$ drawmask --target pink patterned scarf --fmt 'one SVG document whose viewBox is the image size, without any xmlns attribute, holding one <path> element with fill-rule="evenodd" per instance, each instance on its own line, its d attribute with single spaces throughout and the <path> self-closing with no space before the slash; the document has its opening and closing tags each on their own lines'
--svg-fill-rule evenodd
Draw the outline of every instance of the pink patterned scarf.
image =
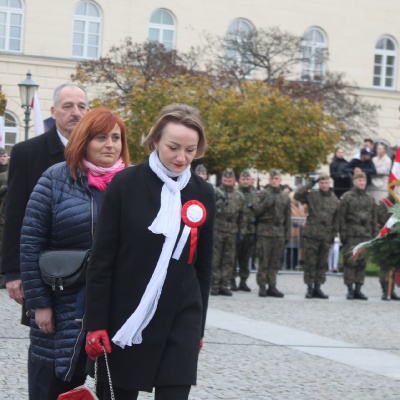
<svg viewBox="0 0 400 400">
<path fill-rule="evenodd" d="M 106 167 L 100 167 L 95 165 L 91 163 L 85 159 L 83 161 L 84 164 L 88 169 L 87 173 L 89 186 L 95 187 L 102 191 L 106 190 L 107 186 L 111 181 L 115 174 L 125 168 L 125 164 L 120 157 L 113 166 L 105 168 Z"/>
</svg>

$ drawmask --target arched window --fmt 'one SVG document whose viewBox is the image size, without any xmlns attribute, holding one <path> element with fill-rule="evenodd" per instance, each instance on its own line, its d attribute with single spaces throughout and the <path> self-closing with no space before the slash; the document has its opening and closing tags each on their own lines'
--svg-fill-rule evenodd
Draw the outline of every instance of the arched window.
<svg viewBox="0 0 400 400">
<path fill-rule="evenodd" d="M 18 120 L 16 116 L 10 112 L 6 111 L 4 119 L 5 119 L 4 127 L 5 129 L 5 142 L 2 146 L 1 144 L 0 147 L 4 147 L 6 151 L 7 151 L 10 156 L 12 148 L 17 142 L 18 135 L 19 133 L 19 124 Z"/>
<path fill-rule="evenodd" d="M 397 48 L 396 44 L 394 40 L 386 36 L 379 38 L 375 46 L 374 59 L 373 83 L 373 87 L 388 89 L 395 89 L 395 75 L 397 52 Z"/>
<path fill-rule="evenodd" d="M 164 45 L 165 48 L 169 50 L 173 49 L 175 46 L 175 20 L 172 14 L 168 11 L 163 9 L 159 9 L 152 13 L 149 23 L 148 36 L 149 41 L 156 41 Z"/>
<path fill-rule="evenodd" d="M 251 23 L 243 19 L 236 19 L 231 22 L 228 28 L 226 38 L 225 58 L 228 66 L 236 66 L 240 68 L 244 76 L 251 76 L 253 68 L 253 55 L 254 33 L 254 29 Z"/>
<path fill-rule="evenodd" d="M 324 79 L 326 71 L 327 45 L 327 41 L 325 33 L 320 29 L 314 27 L 307 30 L 304 35 L 302 53 L 301 78 L 307 80 L 319 81 Z"/>
<path fill-rule="evenodd" d="M 100 39 L 102 23 L 102 16 L 101 11 L 97 5 L 91 1 L 81 1 L 75 8 L 73 19 L 73 29 L 72 52 L 72 57 L 87 59 L 98 59 L 100 55 Z"/>
<path fill-rule="evenodd" d="M 22 33 L 24 10 L 22 1 L 18 0 L 0 0 L 0 51 L 21 52 L 22 50 Z"/>
</svg>

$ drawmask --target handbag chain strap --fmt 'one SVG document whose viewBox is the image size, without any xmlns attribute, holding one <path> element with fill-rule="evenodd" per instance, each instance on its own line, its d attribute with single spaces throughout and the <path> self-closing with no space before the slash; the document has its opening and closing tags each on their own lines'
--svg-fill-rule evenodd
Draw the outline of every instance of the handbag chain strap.
<svg viewBox="0 0 400 400">
<path fill-rule="evenodd" d="M 111 378 L 111 376 L 108 362 L 107 353 L 104 347 L 105 346 L 102 346 L 104 353 L 106 366 L 108 378 L 109 385 L 110 389 L 111 397 L 112 400 L 115 400 Z M 98 373 L 98 358 L 96 358 L 95 365 L 95 373 L 94 378 L 95 390 L 96 392 Z"/>
</svg>

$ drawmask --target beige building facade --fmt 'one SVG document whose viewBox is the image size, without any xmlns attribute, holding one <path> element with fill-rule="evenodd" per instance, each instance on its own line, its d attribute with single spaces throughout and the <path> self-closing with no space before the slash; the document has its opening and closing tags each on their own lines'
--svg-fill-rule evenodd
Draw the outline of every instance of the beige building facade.
<svg viewBox="0 0 400 400">
<path fill-rule="evenodd" d="M 0 84 L 8 100 L 6 113 L 7 145 L 11 146 L 24 139 L 24 116 L 17 84 L 24 80 L 28 71 L 32 72 L 32 79 L 41 86 L 38 90 L 43 118 L 49 117 L 53 91 L 58 85 L 70 80 L 77 61 L 97 58 L 129 36 L 136 42 L 142 42 L 148 39 L 161 41 L 167 47 L 184 51 L 193 46 L 204 45 L 204 34 L 209 33 L 222 36 L 236 27 L 247 29 L 277 26 L 294 34 L 304 36 L 308 51 L 317 52 L 324 47 L 329 53 L 329 61 L 320 65 L 299 65 L 297 73 L 299 78 L 303 75 L 322 74 L 326 71 L 344 72 L 346 81 L 355 82 L 361 89 L 362 95 L 372 103 L 380 105 L 378 135 L 391 145 L 398 144 L 400 136 L 400 78 L 399 65 L 400 25 L 399 21 L 400 5 L 399 0 L 282 0 L 278 1 L 266 0 L 97 0 L 65 0 L 61 1 L 41 0 L 0 0 Z M 36 134 L 31 127 L 30 136 Z"/>
</svg>

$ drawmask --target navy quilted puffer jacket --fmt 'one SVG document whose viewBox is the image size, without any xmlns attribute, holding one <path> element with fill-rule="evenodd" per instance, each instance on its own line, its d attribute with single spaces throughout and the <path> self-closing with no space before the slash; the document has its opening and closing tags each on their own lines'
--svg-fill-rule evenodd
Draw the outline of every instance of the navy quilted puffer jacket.
<svg viewBox="0 0 400 400">
<path fill-rule="evenodd" d="M 72 178 L 68 167 L 65 162 L 50 167 L 42 176 L 35 187 L 28 202 L 21 232 L 21 276 L 25 294 L 26 308 L 30 310 L 31 324 L 31 338 L 32 360 L 55 369 L 58 378 L 69 381 L 73 375 L 78 357 L 85 338 L 85 333 L 82 329 L 82 322 L 84 306 L 84 288 L 74 289 L 54 290 L 42 280 L 38 263 L 39 255 L 42 250 L 51 249 L 89 249 L 92 243 L 93 229 L 98 211 L 88 186 L 86 175 L 79 171 L 77 181 Z M 46 307 L 53 307 L 56 334 L 44 334 L 35 323 L 35 308 Z"/>
</svg>

